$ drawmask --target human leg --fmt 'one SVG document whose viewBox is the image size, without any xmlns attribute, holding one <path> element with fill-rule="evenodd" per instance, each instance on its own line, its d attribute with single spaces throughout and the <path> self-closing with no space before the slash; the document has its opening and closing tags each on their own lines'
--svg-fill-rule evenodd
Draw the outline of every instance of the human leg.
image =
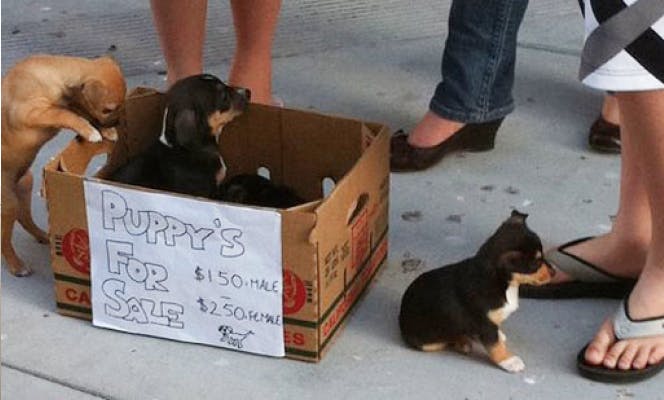
<svg viewBox="0 0 664 400">
<path fill-rule="evenodd" d="M 603 119 L 612 124 L 619 125 L 619 118 L 620 114 L 618 104 L 618 99 L 613 95 L 607 94 L 604 98 L 601 110 L 601 115 Z"/>
<path fill-rule="evenodd" d="M 449 19 L 449 30 L 441 65 L 442 80 L 437 86 L 430 104 L 430 109 L 409 136 L 409 144 L 420 147 L 427 147 L 440 143 L 456 132 L 466 123 L 479 123 L 500 119 L 512 111 L 514 107 L 511 91 L 513 86 L 516 54 L 517 33 L 527 6 L 528 0 L 493 0 L 488 2 L 480 0 L 457 0 L 452 3 Z"/>
<path fill-rule="evenodd" d="M 566 249 L 566 251 L 600 268 L 604 271 L 622 277 L 637 278 L 643 268 L 650 243 L 652 230 L 651 217 L 651 208 L 643 176 L 644 172 L 638 149 L 633 137 L 625 137 L 622 144 L 622 154 L 619 202 L 618 210 L 610 232 Z M 563 282 L 571 279 L 562 271 L 553 278 L 552 283 Z"/>
<path fill-rule="evenodd" d="M 203 47 L 205 38 L 206 24 L 207 0 L 182 1 L 178 0 L 151 0 L 151 5 L 154 21 L 167 66 L 167 79 L 169 85 L 182 78 L 201 73 L 203 69 Z"/>
<path fill-rule="evenodd" d="M 272 45 L 278 19 L 281 4 L 281 0 L 231 0 L 236 37 L 236 47 L 229 75 L 229 83 L 233 85 L 247 88 L 251 90 L 251 102 L 266 104 L 272 104 Z"/>
<path fill-rule="evenodd" d="M 618 95 L 621 125 L 627 143 L 634 148 L 634 156 L 640 161 L 641 174 L 650 208 L 650 217 L 649 221 L 652 231 L 652 238 L 639 279 L 628 300 L 629 316 L 634 319 L 645 319 L 664 315 L 664 237 L 664 171 L 664 90 L 642 92 L 626 92 Z M 641 369 L 647 365 L 661 362 L 664 357 L 664 335 L 633 339 L 617 340 L 611 322 L 606 320 L 585 352 L 585 358 L 588 363 L 594 365 L 600 364 L 609 369 Z"/>
<path fill-rule="evenodd" d="M 618 210 L 610 232 L 587 240 L 578 240 L 551 250 L 546 255 L 548 260 L 558 271 L 549 284 L 539 287 L 523 287 L 520 294 L 524 297 L 547 298 L 572 297 L 623 297 L 631 288 L 643 269 L 650 244 L 652 231 L 651 216 L 651 208 L 643 176 L 642 165 L 634 139 L 626 137 L 622 144 L 620 188 Z M 585 276 L 592 268 L 613 276 L 606 279 L 606 283 L 593 283 L 593 278 Z M 571 276 L 564 271 L 572 271 Z"/>
<path fill-rule="evenodd" d="M 452 4 L 449 20 L 449 30 L 441 65 L 442 80 L 437 86 L 428 111 L 409 134 L 394 135 L 391 144 L 391 170 L 403 172 L 425 169 L 440 161 L 446 154 L 457 150 L 480 151 L 492 149 L 494 137 L 503 117 L 512 111 L 514 106 L 511 94 L 514 78 L 517 33 L 529 0 L 454 0 Z"/>
</svg>

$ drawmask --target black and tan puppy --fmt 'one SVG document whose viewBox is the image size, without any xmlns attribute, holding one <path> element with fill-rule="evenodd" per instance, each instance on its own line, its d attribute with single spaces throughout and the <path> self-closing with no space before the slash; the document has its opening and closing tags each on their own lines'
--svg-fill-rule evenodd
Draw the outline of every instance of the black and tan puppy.
<svg viewBox="0 0 664 400">
<path fill-rule="evenodd" d="M 298 196 L 292 189 L 286 186 L 274 184 L 269 180 L 259 175 L 242 174 L 236 176 L 221 184 L 217 193 L 216 199 L 229 202 L 266 207 L 279 208 L 289 208 L 304 203 L 304 200 Z"/>
<path fill-rule="evenodd" d="M 118 182 L 179 193 L 212 198 L 216 196 L 218 186 L 225 176 L 225 167 L 218 151 L 217 140 L 224 126 L 244 111 L 250 96 L 249 90 L 227 86 L 214 75 L 203 74 L 182 79 L 175 83 L 166 95 L 166 108 L 162 135 L 145 152 L 134 158 L 114 172 L 108 179 Z"/>
<path fill-rule="evenodd" d="M 117 121 L 126 93 L 126 85 L 119 66 L 110 58 L 89 59 L 73 57 L 42 55 L 35 55 L 19 61 L 2 79 L 2 252 L 11 273 L 17 276 L 27 276 L 32 272 L 16 254 L 11 242 L 14 224 L 17 220 L 26 230 L 40 242 L 48 242 L 47 234 L 34 223 L 31 213 L 32 176 L 29 169 L 41 147 L 62 129 L 70 129 L 86 140 L 93 142 L 101 141 L 102 137 L 112 140 L 117 140 L 117 132 L 112 127 Z"/>
<path fill-rule="evenodd" d="M 491 360 L 497 365 L 510 372 L 518 372 L 525 368 L 523 361 L 508 350 L 505 336 L 500 329 L 502 322 L 518 308 L 518 285 L 524 283 L 539 285 L 550 281 L 553 271 L 542 259 L 542 245 L 538 236 L 527 227 L 525 222 L 527 215 L 515 211 L 482 246 L 475 256 L 458 263 L 436 269 L 422 274 L 408 287 L 402 299 L 399 321 L 402 335 L 407 344 L 422 351 L 439 351 L 449 346 L 464 352 L 470 351 L 472 340 L 479 340 L 486 349 Z"/>
</svg>

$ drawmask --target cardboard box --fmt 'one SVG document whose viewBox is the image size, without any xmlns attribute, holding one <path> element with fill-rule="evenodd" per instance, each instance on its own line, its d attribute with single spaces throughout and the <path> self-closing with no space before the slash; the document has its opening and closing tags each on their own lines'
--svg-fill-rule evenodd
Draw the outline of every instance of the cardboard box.
<svg viewBox="0 0 664 400">
<path fill-rule="evenodd" d="M 383 125 L 295 110 L 255 105 L 251 105 L 247 112 L 227 126 L 222 135 L 220 146 L 231 176 L 242 173 L 254 173 L 260 168 L 267 168 L 272 181 L 293 187 L 309 203 L 281 211 L 282 229 L 284 336 L 287 357 L 311 361 L 321 360 L 361 296 L 386 260 L 387 252 L 389 173 L 389 130 Z M 89 165 L 96 156 L 107 154 L 107 164 L 95 175 L 101 178 L 144 148 L 161 132 L 164 95 L 148 89 L 136 89 L 127 99 L 125 112 L 119 127 L 121 139 L 116 145 L 108 142 L 96 144 L 74 140 L 44 168 L 44 179 L 49 215 L 52 263 L 55 279 L 57 310 L 62 314 L 87 319 L 91 318 L 88 236 L 83 183 Z M 335 181 L 334 190 L 323 199 L 323 182 L 326 178 Z"/>
</svg>

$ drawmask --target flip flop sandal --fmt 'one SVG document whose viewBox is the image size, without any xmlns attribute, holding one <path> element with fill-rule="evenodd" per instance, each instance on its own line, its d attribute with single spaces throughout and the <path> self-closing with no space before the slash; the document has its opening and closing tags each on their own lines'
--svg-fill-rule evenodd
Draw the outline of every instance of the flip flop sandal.
<svg viewBox="0 0 664 400">
<path fill-rule="evenodd" d="M 589 298 L 609 298 L 622 299 L 630 292 L 637 280 L 616 276 L 604 271 L 600 268 L 566 251 L 570 247 L 589 240 L 594 237 L 585 237 L 564 244 L 546 253 L 544 258 L 550 265 L 572 277 L 572 281 L 548 284 L 540 286 L 520 285 L 520 296 L 526 298 L 553 299 Z"/>
<path fill-rule="evenodd" d="M 644 380 L 652 377 L 664 369 L 664 359 L 656 364 L 652 364 L 642 369 L 634 369 L 626 370 L 605 368 L 603 365 L 594 365 L 588 364 L 585 360 L 586 345 L 577 355 L 577 366 L 581 375 L 589 379 L 601 382 L 612 383 L 632 383 Z M 664 337 L 664 315 L 657 317 L 640 320 L 635 320 L 630 317 L 627 304 L 627 297 L 625 299 L 615 315 L 613 324 L 615 337 L 620 340 L 653 336 L 660 336 Z"/>
</svg>

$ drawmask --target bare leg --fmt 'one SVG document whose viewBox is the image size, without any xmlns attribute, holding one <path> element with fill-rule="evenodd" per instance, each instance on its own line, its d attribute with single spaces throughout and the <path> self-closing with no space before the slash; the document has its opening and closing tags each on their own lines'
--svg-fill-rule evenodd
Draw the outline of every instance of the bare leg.
<svg viewBox="0 0 664 400">
<path fill-rule="evenodd" d="M 640 319 L 664 315 L 664 266 L 664 135 L 664 90 L 655 91 L 622 93 L 617 95 L 621 114 L 620 119 L 624 135 L 623 143 L 627 140 L 633 150 L 627 157 L 634 157 L 640 168 L 638 178 L 642 180 L 650 207 L 650 218 L 641 223 L 651 225 L 652 238 L 640 277 L 629 299 L 629 310 L 632 318 Z M 610 321 L 606 321 L 602 326 L 586 352 L 587 362 L 594 364 L 602 364 L 606 367 L 623 369 L 642 368 L 649 364 L 657 363 L 664 359 L 664 336 L 616 341 Z"/>
<path fill-rule="evenodd" d="M 604 100 L 602 105 L 601 114 L 605 120 L 619 126 L 620 116 L 617 97 L 613 95 L 605 95 Z"/>
<path fill-rule="evenodd" d="M 168 84 L 171 85 L 179 79 L 201 73 L 203 69 L 203 47 L 206 29 L 207 0 L 193 0 L 189 1 L 173 0 L 151 0 L 151 5 L 154 21 L 167 65 L 168 79 Z"/>
<path fill-rule="evenodd" d="M 18 221 L 24 228 L 29 233 L 40 243 L 48 243 L 48 235 L 36 225 L 32 217 L 31 208 L 33 181 L 32 173 L 29 170 L 19 181 L 17 185 L 17 197 L 19 202 L 18 211 Z"/>
<path fill-rule="evenodd" d="M 233 85 L 247 88 L 251 90 L 251 101 L 256 103 L 271 104 L 272 100 L 272 56 L 271 52 L 274 34 L 276 29 L 281 4 L 281 0 L 231 0 L 236 36 L 236 49 L 229 75 L 229 83 Z"/>
<path fill-rule="evenodd" d="M 635 143 L 634 138 L 623 135 L 621 152 L 622 156 L 619 207 L 611 232 L 570 248 L 566 250 L 615 275 L 634 278 L 638 277 L 645 264 L 647 252 L 650 244 L 652 229 L 650 204 L 643 175 L 643 166 L 639 152 L 638 143 Z M 616 102 L 608 107 L 618 112 L 619 110 L 615 96 L 607 96 L 605 105 Z M 562 272 L 555 275 L 552 282 L 559 282 L 571 279 Z"/>
</svg>

